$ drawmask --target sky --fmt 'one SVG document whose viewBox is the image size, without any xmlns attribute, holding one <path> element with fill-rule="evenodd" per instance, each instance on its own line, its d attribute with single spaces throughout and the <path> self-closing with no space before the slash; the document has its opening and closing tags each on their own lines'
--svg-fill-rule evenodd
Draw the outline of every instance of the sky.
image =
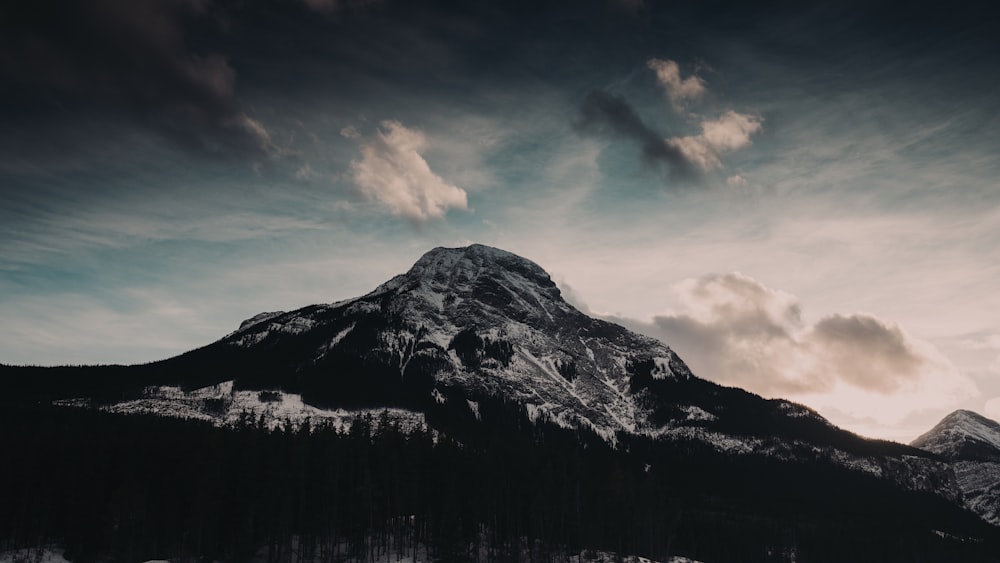
<svg viewBox="0 0 1000 563">
<path fill-rule="evenodd" d="M 967 408 L 1000 420 L 1000 52 L 994 14 L 960 2 L 669 2 L 618 0 L 474 2 L 415 0 L 11 0 L 0 5 L 0 364 L 148 363 L 215 341 L 260 311 L 286 310 L 358 296 L 403 271 L 431 247 L 484 243 L 514 252 L 541 264 L 578 308 L 664 340 L 703 378 L 808 405 L 842 427 L 869 436 L 910 441 L 955 408 Z"/>
</svg>

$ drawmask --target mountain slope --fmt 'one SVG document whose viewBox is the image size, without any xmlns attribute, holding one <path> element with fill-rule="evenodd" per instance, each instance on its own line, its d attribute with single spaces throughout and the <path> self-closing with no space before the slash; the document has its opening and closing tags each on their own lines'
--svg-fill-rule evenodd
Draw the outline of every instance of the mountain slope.
<svg viewBox="0 0 1000 563">
<path fill-rule="evenodd" d="M 187 386 L 203 387 L 234 378 L 237 388 L 277 388 L 300 394 L 307 403 L 340 408 L 394 406 L 424 411 L 451 398 L 461 403 L 500 397 L 521 405 L 531 414 L 570 428 L 586 428 L 613 442 L 619 432 L 656 438 L 707 440 L 720 448 L 748 451 L 763 448 L 838 448 L 854 455 L 905 454 L 919 457 L 925 454 L 904 446 L 863 440 L 832 426 L 814 411 L 787 401 L 763 399 L 739 389 L 728 388 L 694 377 L 680 358 L 663 343 L 602 320 L 589 317 L 566 302 L 547 273 L 535 263 L 505 251 L 480 245 L 461 248 L 435 248 L 419 259 L 411 269 L 358 298 L 327 305 L 313 305 L 295 311 L 263 313 L 243 322 L 238 330 L 210 346 L 146 368 Z M 175 380 L 178 373 L 186 373 L 186 381 Z"/>
<path fill-rule="evenodd" d="M 952 462 L 953 470 L 967 506 L 986 520 L 1000 526 L 1000 423 L 968 410 L 957 410 L 944 418 L 931 430 L 915 439 L 911 445 L 937 454 Z"/>
<path fill-rule="evenodd" d="M 951 460 L 1000 462 L 1000 423 L 968 410 L 956 410 L 944 418 L 931 430 L 912 441 L 911 445 L 940 455 Z"/>
</svg>

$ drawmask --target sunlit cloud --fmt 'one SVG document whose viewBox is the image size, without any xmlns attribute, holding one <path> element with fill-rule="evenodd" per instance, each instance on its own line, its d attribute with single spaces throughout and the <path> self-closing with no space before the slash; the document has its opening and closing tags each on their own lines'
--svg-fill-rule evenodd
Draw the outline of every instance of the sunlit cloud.
<svg viewBox="0 0 1000 563">
<path fill-rule="evenodd" d="M 708 275 L 674 284 L 682 306 L 681 310 L 655 317 L 649 323 L 619 318 L 633 328 L 657 337 L 673 346 L 698 375 L 725 384 L 739 386 L 766 396 L 792 398 L 819 409 L 832 408 L 856 418 L 870 418 L 883 425 L 897 424 L 913 411 L 952 408 L 977 393 L 975 385 L 932 345 L 911 336 L 896 323 L 862 313 L 828 315 L 811 324 L 804 322 L 798 297 L 770 288 L 742 273 Z"/>
<path fill-rule="evenodd" d="M 717 119 L 705 120 L 700 123 L 702 132 L 697 136 L 674 137 L 667 140 L 666 144 L 677 149 L 690 161 L 705 171 L 722 168 L 721 156 L 751 145 L 751 136 L 761 130 L 762 119 L 756 116 L 738 113 L 730 110 Z"/>
<path fill-rule="evenodd" d="M 362 159 L 350 162 L 354 182 L 364 196 L 379 203 L 392 214 L 418 223 L 441 218 L 451 209 L 468 210 L 467 195 L 463 189 L 449 183 L 433 172 L 422 154 L 427 147 L 426 137 L 421 131 L 408 128 L 397 121 L 386 120 L 382 122 L 375 136 L 364 141 L 361 147 Z"/>
<path fill-rule="evenodd" d="M 748 181 L 742 176 L 737 174 L 727 177 L 726 182 L 727 186 L 734 188 L 742 188 L 748 186 Z"/>
<path fill-rule="evenodd" d="M 706 91 L 706 84 L 700 77 L 693 75 L 682 79 L 679 65 L 674 60 L 653 58 L 647 61 L 647 67 L 655 73 L 659 83 L 664 89 L 670 102 L 675 109 L 680 110 L 685 102 L 689 100 L 695 100 L 703 96 Z"/>
</svg>

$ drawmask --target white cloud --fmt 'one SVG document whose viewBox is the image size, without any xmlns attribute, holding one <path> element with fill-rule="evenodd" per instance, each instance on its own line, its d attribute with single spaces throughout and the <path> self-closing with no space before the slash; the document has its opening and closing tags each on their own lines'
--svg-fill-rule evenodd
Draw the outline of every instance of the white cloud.
<svg viewBox="0 0 1000 563">
<path fill-rule="evenodd" d="M 727 186 L 734 188 L 742 188 L 748 186 L 748 181 L 744 177 L 740 175 L 734 175 L 727 177 L 726 182 Z"/>
<path fill-rule="evenodd" d="M 679 65 L 674 61 L 667 59 L 659 59 L 653 58 L 647 61 L 647 67 L 654 71 L 660 84 L 664 88 L 671 103 L 675 109 L 679 110 L 684 101 L 697 99 L 704 95 L 706 88 L 704 81 L 698 76 L 690 76 L 686 78 L 681 78 Z"/>
<path fill-rule="evenodd" d="M 666 143 L 680 150 L 688 161 L 705 170 L 709 170 L 722 168 L 721 158 L 722 154 L 745 148 L 751 144 L 750 136 L 761 130 L 762 118 L 729 110 L 716 120 L 703 120 L 701 124 L 702 133 L 696 136 L 667 138 Z"/>
<path fill-rule="evenodd" d="M 671 344 L 697 375 L 728 385 L 735 385 L 766 396 L 792 398 L 819 409 L 843 413 L 846 420 L 868 419 L 882 425 L 897 424 L 915 411 L 953 408 L 976 394 L 976 386 L 931 344 L 912 337 L 898 324 L 867 314 L 829 315 L 812 324 L 803 322 L 799 300 L 793 295 L 767 287 L 748 276 L 737 274 L 713 274 L 675 284 L 682 310 L 653 318 L 652 323 L 616 319 Z"/>
<path fill-rule="evenodd" d="M 359 139 L 361 136 L 357 129 L 353 126 L 349 125 L 344 127 L 340 131 L 340 135 L 345 138 L 352 139 Z"/>
<path fill-rule="evenodd" d="M 393 214 L 417 222 L 441 218 L 451 209 L 468 209 L 466 192 L 461 188 L 448 183 L 432 171 L 422 154 L 428 144 L 422 131 L 408 128 L 397 121 L 383 121 L 380 129 L 373 138 L 366 140 L 361 147 L 362 159 L 350 162 L 354 182 L 366 197 L 381 204 Z"/>
<path fill-rule="evenodd" d="M 261 122 L 250 117 L 244 113 L 241 113 L 238 118 L 241 126 L 249 133 L 256 138 L 261 145 L 261 147 L 266 149 L 271 143 L 271 136 L 265 127 Z"/>
<path fill-rule="evenodd" d="M 961 342 L 962 346 L 972 350 L 1000 350 L 1000 334 L 992 334 L 987 337 L 971 340 L 965 340 Z"/>
</svg>

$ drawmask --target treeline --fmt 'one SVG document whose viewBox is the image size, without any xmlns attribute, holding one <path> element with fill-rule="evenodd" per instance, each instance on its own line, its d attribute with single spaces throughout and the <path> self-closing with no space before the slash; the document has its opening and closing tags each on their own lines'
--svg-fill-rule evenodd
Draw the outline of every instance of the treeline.
<svg viewBox="0 0 1000 563">
<path fill-rule="evenodd" d="M 457 396 L 427 414 L 430 424 L 441 432 L 417 429 L 406 433 L 387 416 L 357 419 L 347 431 L 325 426 L 269 430 L 247 416 L 235 429 L 220 429 L 198 422 L 143 416 L 123 416 L 76 409 L 13 405 L 0 411 L 0 549 L 59 543 L 72 561 L 136 561 L 164 558 L 193 561 L 338 561 L 347 558 L 372 559 L 379 553 L 415 554 L 421 549 L 440 561 L 548 561 L 554 553 L 590 548 L 661 558 L 678 553 L 713 563 L 748 561 L 997 561 L 996 531 L 939 498 L 886 488 L 884 481 L 817 462 L 795 463 L 721 454 L 700 443 L 667 444 L 623 437 L 615 449 L 590 434 L 530 422 L 520 406 L 481 397 L 478 421 Z"/>
</svg>

